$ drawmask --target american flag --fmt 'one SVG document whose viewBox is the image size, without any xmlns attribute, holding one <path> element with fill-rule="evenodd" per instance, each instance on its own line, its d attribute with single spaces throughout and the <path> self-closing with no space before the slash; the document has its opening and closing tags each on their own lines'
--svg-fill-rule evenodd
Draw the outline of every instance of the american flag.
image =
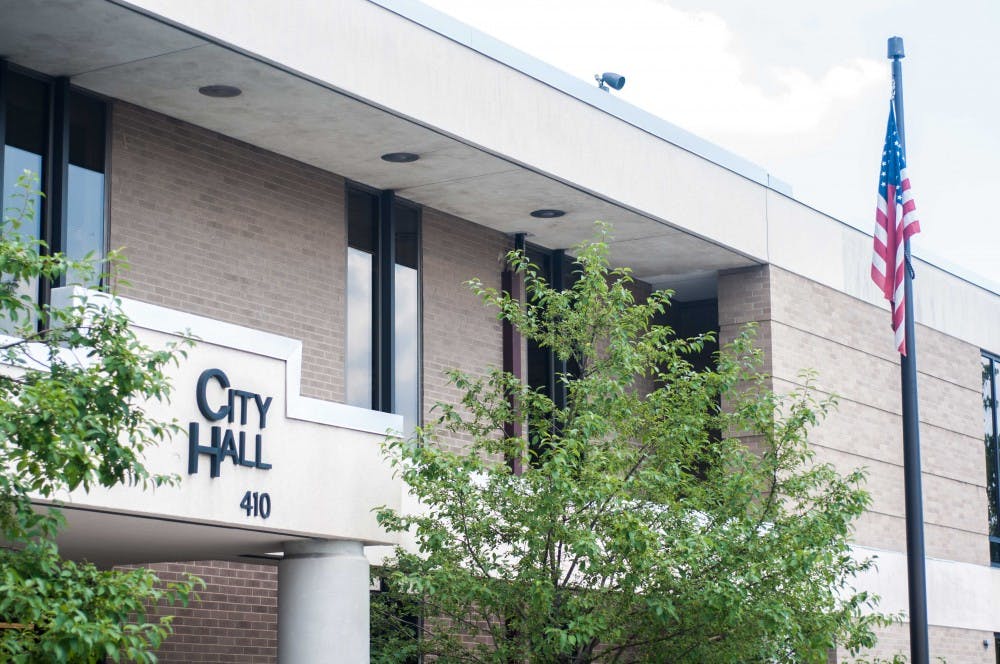
<svg viewBox="0 0 1000 664">
<path fill-rule="evenodd" d="M 891 103 L 880 173 L 874 239 L 874 251 L 871 272 L 872 278 L 882 291 L 885 298 L 890 301 L 892 310 L 892 325 L 899 354 L 905 355 L 905 318 L 904 273 L 906 269 L 904 249 L 905 241 L 920 230 L 906 168 L 905 157 L 897 129 L 893 108 Z"/>
</svg>

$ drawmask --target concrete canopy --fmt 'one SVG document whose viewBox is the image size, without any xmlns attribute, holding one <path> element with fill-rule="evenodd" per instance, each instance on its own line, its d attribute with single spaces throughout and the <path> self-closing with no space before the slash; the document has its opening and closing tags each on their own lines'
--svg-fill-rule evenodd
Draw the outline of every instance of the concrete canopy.
<svg viewBox="0 0 1000 664">
<path fill-rule="evenodd" d="M 656 286 L 678 287 L 680 299 L 696 299 L 714 291 L 714 275 L 718 270 L 747 266 L 764 260 L 763 189 L 760 185 L 588 106 L 594 117 L 549 138 L 543 149 L 574 161 L 591 160 L 594 177 L 629 178 L 633 168 L 662 181 L 653 204 L 646 204 L 642 191 L 597 192 L 563 169 L 524 162 L 515 146 L 479 145 L 450 126 L 434 126 L 434 119 L 412 115 L 412 109 L 391 107 L 350 90 L 350 82 L 323 79 L 221 39 L 172 26 L 168 17 L 154 15 L 158 8 L 127 6 L 103 0 L 4 0 L 0 32 L 0 53 L 12 63 L 53 76 L 68 76 L 75 86 L 161 112 L 375 187 L 395 190 L 401 197 L 506 233 L 527 232 L 531 242 L 550 248 L 569 248 L 593 235 L 595 219 L 610 222 L 614 229 L 613 260 Z M 527 138 L 546 131 L 567 96 L 504 67 L 502 74 L 541 88 L 515 98 L 467 75 L 455 85 L 474 98 L 495 95 L 497 105 L 515 101 L 505 121 Z M 392 29 L 402 18 L 374 4 L 329 3 L 353 32 Z M 725 198 L 691 191 L 689 179 L 706 177 L 742 183 Z M 384 66 L 359 53 L 356 59 L 341 65 L 354 79 L 368 75 L 384 78 Z M 199 87 L 214 84 L 236 85 L 243 93 L 232 99 L 213 99 L 197 93 Z M 382 162 L 381 154 L 399 151 L 418 153 L 421 160 L 407 165 Z M 567 213 L 557 220 L 534 219 L 528 213 L 539 208 L 559 208 Z M 628 133 L 617 142 L 593 135 L 604 126 Z M 476 65 L 501 66 L 479 54 L 463 49 Z M 719 238 L 728 237 L 732 223 L 744 230 L 728 247 Z M 423 28 L 422 36 L 456 45 Z M 533 112 L 519 113 L 528 103 Z M 423 57 L 413 50 L 406 58 Z"/>
</svg>

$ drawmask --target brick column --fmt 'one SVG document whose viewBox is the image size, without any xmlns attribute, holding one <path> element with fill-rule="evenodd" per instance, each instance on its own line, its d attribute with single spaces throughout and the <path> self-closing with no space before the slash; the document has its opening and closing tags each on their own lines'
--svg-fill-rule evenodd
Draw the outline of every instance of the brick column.
<svg viewBox="0 0 1000 664">
<path fill-rule="evenodd" d="M 771 353 L 771 327 L 772 315 L 770 266 L 764 265 L 720 272 L 718 279 L 718 312 L 720 331 L 720 346 L 732 342 L 747 324 L 752 322 L 757 324 L 757 329 L 755 345 L 765 352 L 763 371 L 770 374 L 772 370 Z"/>
</svg>

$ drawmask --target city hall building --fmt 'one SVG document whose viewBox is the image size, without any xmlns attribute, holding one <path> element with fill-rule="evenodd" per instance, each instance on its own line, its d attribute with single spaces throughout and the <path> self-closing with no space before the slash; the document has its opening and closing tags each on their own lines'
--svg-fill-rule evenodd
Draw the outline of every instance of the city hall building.
<svg viewBox="0 0 1000 664">
<path fill-rule="evenodd" d="M 172 403 L 156 406 L 156 416 L 177 420 L 185 432 L 149 454 L 150 469 L 181 476 L 179 485 L 145 493 L 128 487 L 68 496 L 62 552 L 103 565 L 150 565 L 164 577 L 193 571 L 209 584 L 198 604 L 177 611 L 176 632 L 159 653 L 162 662 L 363 662 L 368 656 L 369 564 L 396 541 L 377 527 L 372 508 L 404 505 L 406 491 L 379 454 L 384 432 L 419 424 L 436 401 L 457 399 L 443 372 L 453 367 L 476 373 L 522 356 L 524 378 L 543 389 L 552 384 L 552 363 L 539 347 L 505 354 L 502 327 L 462 283 L 474 276 L 499 289 L 505 252 L 522 241 L 541 268 L 558 283 L 574 245 L 593 236 L 595 219 L 613 224 L 612 261 L 632 269 L 642 289 L 675 289 L 675 326 L 684 334 L 716 329 L 723 341 L 755 321 L 775 389 L 796 387 L 802 368 L 816 369 L 819 390 L 840 395 L 840 407 L 811 437 L 818 457 L 846 470 L 865 465 L 874 502 L 855 528 L 857 551 L 878 557 L 878 571 L 860 581 L 882 596 L 882 610 L 896 613 L 907 608 L 899 370 L 886 303 L 869 277 L 871 236 L 802 204 L 764 170 L 411 0 L 216 0 L 1 0 L 0 7 L 0 120 L 4 193 L 24 168 L 40 173 L 46 196 L 35 234 L 73 257 L 122 247 L 131 267 L 119 292 L 143 339 L 159 344 L 186 330 L 201 340 L 175 372 Z M 996 396 L 1000 379 L 1000 297 L 996 287 L 918 257 L 917 334 L 931 653 L 953 662 L 994 662 L 1000 622 L 1000 543 Z M 908 650 L 904 624 L 884 631 L 880 653 Z M 68 294 L 56 288 L 39 296 L 55 301 Z"/>
</svg>

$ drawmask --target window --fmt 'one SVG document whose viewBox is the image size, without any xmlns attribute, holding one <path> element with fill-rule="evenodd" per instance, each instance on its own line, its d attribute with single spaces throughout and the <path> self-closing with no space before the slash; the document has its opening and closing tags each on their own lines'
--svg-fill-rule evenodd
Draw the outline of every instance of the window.
<svg viewBox="0 0 1000 664">
<path fill-rule="evenodd" d="M 997 407 L 998 385 L 1000 381 L 1000 357 L 984 352 L 982 359 L 982 377 L 985 433 L 984 439 L 986 458 L 990 555 L 992 566 L 1000 566 L 1000 487 L 997 482 L 1000 478 L 1000 446 L 997 441 L 1000 434 Z"/>
<path fill-rule="evenodd" d="M 30 226 L 21 228 L 21 233 L 44 240 L 51 252 L 62 252 L 75 259 L 81 259 L 90 254 L 99 258 L 105 254 L 106 234 L 106 106 L 101 100 L 72 89 L 65 78 L 53 80 L 14 70 L 0 60 L 0 134 L 4 147 L 1 155 L 3 207 L 9 206 L 20 175 L 26 170 L 38 177 L 40 187 L 46 194 L 45 198 L 36 196 L 34 200 L 36 215 Z M 29 287 L 33 295 L 46 302 L 49 288 L 66 284 L 33 283 Z M 80 275 L 69 274 L 63 281 L 67 283 L 80 283 Z M 88 285 L 96 285 L 93 279 Z"/>
<path fill-rule="evenodd" d="M 405 431 L 409 432 L 420 423 L 420 354 L 421 348 L 420 209 L 396 199 L 392 192 L 375 192 L 352 186 L 347 193 L 347 218 L 348 234 L 347 279 L 346 400 L 350 405 L 403 414 Z"/>
<path fill-rule="evenodd" d="M 543 347 L 529 338 L 526 342 L 526 382 L 529 387 L 549 397 L 557 409 L 565 408 L 567 399 L 567 387 L 563 377 L 579 375 L 580 370 L 576 357 L 561 361 L 551 348 Z M 533 246 L 524 247 L 523 236 L 516 239 L 516 247 L 523 250 L 530 262 L 538 268 L 538 273 L 552 288 L 563 290 L 571 288 L 576 279 L 574 260 L 562 250 L 548 250 Z M 535 464 L 545 451 L 542 441 L 529 427 L 528 433 L 529 447 L 529 464 Z"/>
<path fill-rule="evenodd" d="M 716 366 L 715 356 L 719 349 L 719 332 L 718 299 L 709 299 L 688 301 L 672 300 L 662 320 L 657 321 L 671 327 L 678 338 L 688 338 L 710 332 L 715 333 L 715 341 L 706 342 L 700 352 L 691 354 L 686 358 L 696 371 L 703 371 Z"/>
</svg>

